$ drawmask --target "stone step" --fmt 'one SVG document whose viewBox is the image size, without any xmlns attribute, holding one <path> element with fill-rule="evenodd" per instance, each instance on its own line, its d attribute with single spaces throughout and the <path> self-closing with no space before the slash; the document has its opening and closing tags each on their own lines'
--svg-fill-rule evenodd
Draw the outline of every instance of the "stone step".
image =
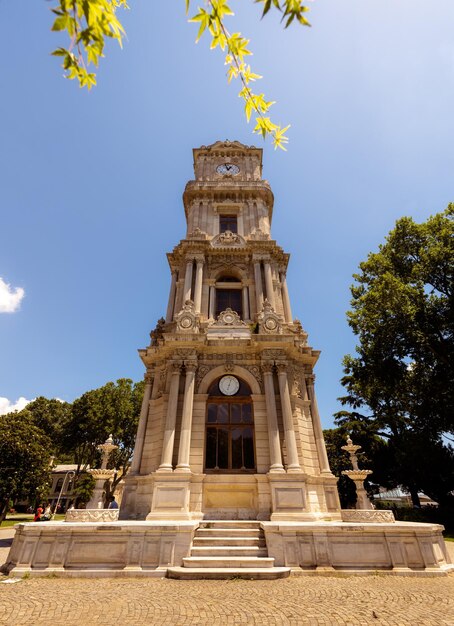
<svg viewBox="0 0 454 626">
<path fill-rule="evenodd" d="M 199 528 L 237 528 L 252 529 L 256 529 L 260 530 L 261 526 L 260 522 L 255 521 L 243 520 L 235 521 L 237 520 L 220 520 L 210 521 L 209 520 L 200 522 Z"/>
<path fill-rule="evenodd" d="M 196 537 L 221 537 L 225 536 L 232 537 L 236 536 L 241 537 L 250 537 L 254 538 L 258 537 L 263 536 L 263 531 L 257 529 L 229 528 L 198 528 L 196 531 Z"/>
<path fill-rule="evenodd" d="M 222 546 L 193 547 L 190 555 L 196 557 L 211 556 L 224 556 L 228 557 L 233 556 L 244 556 L 267 557 L 268 553 L 266 547 L 252 546 L 227 546 Z"/>
<path fill-rule="evenodd" d="M 263 580 L 274 580 L 280 578 L 284 578 L 290 576 L 290 568 L 282 567 L 260 568 L 216 568 L 212 567 L 208 568 L 172 567 L 167 569 L 167 577 L 174 579 L 186 580 L 207 579 L 236 579 Z"/>
<path fill-rule="evenodd" d="M 202 557 L 190 557 L 183 558 L 183 566 L 190 568 L 270 568 L 274 566 L 274 558 L 262 558 L 242 556 L 236 557 L 226 557 L 214 556 L 210 557 L 206 556 Z"/>
<path fill-rule="evenodd" d="M 208 546 L 218 547 L 227 546 L 239 546 L 250 547 L 254 546 L 259 547 L 263 547 L 266 545 L 263 537 L 212 537 L 199 537 L 196 535 L 193 540 L 193 546 L 199 546 L 197 547 Z"/>
</svg>

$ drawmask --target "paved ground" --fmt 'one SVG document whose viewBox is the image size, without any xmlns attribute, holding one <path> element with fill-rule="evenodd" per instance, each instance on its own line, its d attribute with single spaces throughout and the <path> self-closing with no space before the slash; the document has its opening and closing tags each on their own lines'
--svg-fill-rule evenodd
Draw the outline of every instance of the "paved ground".
<svg viewBox="0 0 454 626">
<path fill-rule="evenodd" d="M 58 626 L 104 625 L 177 626 L 210 625 L 315 626 L 454 626 L 454 574 L 440 578 L 395 577 L 385 576 L 339 578 L 335 577 L 311 578 L 293 578 L 275 581 L 176 581 L 164 579 L 133 580 L 117 579 L 59 579 L 51 578 L 23 580 L 14 584 L 0 584 L 0 624 L 11 626 L 51 624 Z M 6 538 L 12 532 L 0 531 L 0 545 Z M 0 562 L 4 553 L 0 547 Z"/>
</svg>

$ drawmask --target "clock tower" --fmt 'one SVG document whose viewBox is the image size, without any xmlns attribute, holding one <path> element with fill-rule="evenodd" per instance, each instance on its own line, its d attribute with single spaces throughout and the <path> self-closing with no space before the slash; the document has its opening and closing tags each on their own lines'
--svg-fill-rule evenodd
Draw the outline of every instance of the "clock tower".
<svg viewBox="0 0 454 626">
<path fill-rule="evenodd" d="M 300 321 L 293 319 L 286 277 L 289 255 L 273 240 L 271 232 L 274 198 L 269 183 L 262 178 L 262 149 L 227 141 L 194 149 L 194 180 L 188 181 L 183 196 L 187 230 L 185 236 L 168 256 L 171 276 L 167 311 L 151 334 L 150 346 L 138 352 L 146 368 L 144 396 L 132 465 L 126 481 L 120 518 L 142 520 L 196 520 L 205 519 L 295 521 L 340 520 L 340 509 L 335 478 L 330 471 L 315 395 L 313 369 L 320 353 L 310 347 Z"/>
<path fill-rule="evenodd" d="M 233 578 L 273 579 L 290 575 L 291 570 L 306 575 L 340 572 L 442 575 L 454 570 L 446 551 L 440 525 L 396 522 L 391 511 L 373 510 L 363 492 L 363 481 L 368 472 L 359 470 L 353 456 L 357 447 L 350 440 L 344 448 L 352 453 L 353 470 L 346 471 L 358 487 L 357 509 L 340 510 L 335 476 L 330 472 L 316 400 L 313 369 L 320 353 L 311 348 L 300 321 L 293 319 L 286 278 L 289 257 L 271 236 L 274 194 L 262 174 L 262 150 L 227 140 L 194 150 L 194 180 L 188 181 L 183 196 L 187 234 L 167 256 L 171 276 L 167 311 L 150 334 L 150 345 L 138 352 L 145 367 L 145 389 L 131 468 L 125 478 L 121 509 L 69 509 L 64 523 L 19 524 L 4 572 L 12 576 L 34 575 L 107 576 L 194 578 Z"/>
</svg>

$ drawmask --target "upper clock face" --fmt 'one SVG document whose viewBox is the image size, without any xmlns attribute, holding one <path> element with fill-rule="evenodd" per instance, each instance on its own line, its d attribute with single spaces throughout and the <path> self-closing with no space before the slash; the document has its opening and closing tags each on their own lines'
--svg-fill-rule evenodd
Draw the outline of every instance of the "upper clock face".
<svg viewBox="0 0 454 626">
<path fill-rule="evenodd" d="M 237 165 L 229 163 L 225 163 L 218 166 L 217 166 L 216 170 L 218 174 L 224 175 L 228 174 L 231 175 L 235 175 L 239 173 L 239 168 Z"/>
<path fill-rule="evenodd" d="M 239 380 L 235 377 L 231 375 L 226 375 L 221 378 L 219 382 L 219 388 L 222 394 L 229 396 L 235 395 L 238 391 L 240 386 Z"/>
</svg>

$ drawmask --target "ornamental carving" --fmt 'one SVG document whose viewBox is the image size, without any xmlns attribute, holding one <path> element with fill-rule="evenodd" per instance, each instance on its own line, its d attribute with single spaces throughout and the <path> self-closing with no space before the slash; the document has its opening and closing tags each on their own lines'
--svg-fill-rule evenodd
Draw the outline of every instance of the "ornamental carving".
<svg viewBox="0 0 454 626">
<path fill-rule="evenodd" d="M 263 374 L 264 373 L 273 373 L 274 365 L 275 364 L 271 361 L 265 361 L 267 362 L 262 362 L 261 366 Z"/>
<path fill-rule="evenodd" d="M 231 308 L 227 308 L 226 310 L 221 312 L 212 326 L 248 326 L 240 317 L 237 312 L 232 310 Z"/>
<path fill-rule="evenodd" d="M 119 509 L 69 509 L 66 513 L 65 518 L 65 522 L 114 522 L 118 520 L 119 514 Z"/>
<path fill-rule="evenodd" d="M 195 361 L 185 361 L 185 368 L 186 372 L 196 372 L 197 368 L 197 362 Z"/>
<path fill-rule="evenodd" d="M 260 369 L 260 367 L 255 365 L 244 365 L 243 367 L 249 371 L 256 379 L 259 384 L 260 386 L 262 382 L 262 377 Z"/>
<path fill-rule="evenodd" d="M 291 395 L 292 395 L 297 397 L 301 399 L 303 399 L 302 391 L 301 386 L 301 382 L 296 378 L 295 377 L 292 384 Z"/>
<path fill-rule="evenodd" d="M 157 346 L 159 342 L 160 339 L 163 339 L 163 335 L 165 323 L 165 319 L 164 318 L 160 318 L 157 323 L 155 329 L 150 332 L 151 346 Z"/>
<path fill-rule="evenodd" d="M 250 238 L 254 240 L 269 240 L 270 236 L 262 231 L 258 226 L 251 231 Z"/>
<path fill-rule="evenodd" d="M 284 350 L 280 349 L 265 349 L 262 353 L 262 357 L 265 359 L 273 361 L 276 359 L 284 359 L 286 358 L 286 354 Z"/>
<path fill-rule="evenodd" d="M 211 244 L 214 247 L 219 247 L 226 246 L 233 247 L 245 246 L 246 242 L 244 238 L 240 235 L 228 230 L 224 232 L 217 235 L 212 239 Z"/>
<path fill-rule="evenodd" d="M 182 348 L 175 350 L 173 354 L 173 358 L 178 359 L 178 358 L 187 359 L 197 359 L 197 350 L 190 348 Z"/>
<path fill-rule="evenodd" d="M 199 239 L 206 240 L 207 236 L 207 233 L 203 231 L 198 227 L 197 227 L 190 233 L 188 233 L 187 238 L 190 239 Z"/>
<path fill-rule="evenodd" d="M 181 310 L 178 314 L 175 319 L 177 324 L 177 332 L 195 333 L 199 333 L 199 325 L 198 318 L 195 312 L 195 309 L 193 301 L 187 299 Z"/>
<path fill-rule="evenodd" d="M 232 354 L 226 354 L 225 357 L 225 363 L 224 368 L 226 372 L 233 372 L 235 368 L 234 361 L 234 355 Z"/>
<path fill-rule="evenodd" d="M 244 360 L 255 361 L 259 359 L 259 355 L 255 353 L 251 354 L 233 353 L 231 354 L 235 361 L 240 361 Z M 225 358 L 225 353 L 221 354 L 217 353 L 210 353 L 212 354 L 207 354 L 203 356 L 203 360 L 208 360 L 223 361 Z"/>
<path fill-rule="evenodd" d="M 342 509 L 341 511 L 342 521 L 346 522 L 377 523 L 393 523 L 395 520 L 393 512 L 388 510 L 371 510 L 349 509 Z"/>
<path fill-rule="evenodd" d="M 158 386 L 156 394 L 156 397 L 159 398 L 163 395 L 165 388 L 166 379 L 167 373 L 167 369 L 165 366 L 159 373 L 159 377 Z"/>
<path fill-rule="evenodd" d="M 257 320 L 259 324 L 259 333 L 274 334 L 282 334 L 282 328 L 283 318 L 275 312 L 270 302 L 265 298 L 261 312 L 257 315 Z"/>
<path fill-rule="evenodd" d="M 198 390 L 199 386 L 203 379 L 214 366 L 201 365 L 198 368 L 196 376 L 196 389 Z"/>
</svg>

